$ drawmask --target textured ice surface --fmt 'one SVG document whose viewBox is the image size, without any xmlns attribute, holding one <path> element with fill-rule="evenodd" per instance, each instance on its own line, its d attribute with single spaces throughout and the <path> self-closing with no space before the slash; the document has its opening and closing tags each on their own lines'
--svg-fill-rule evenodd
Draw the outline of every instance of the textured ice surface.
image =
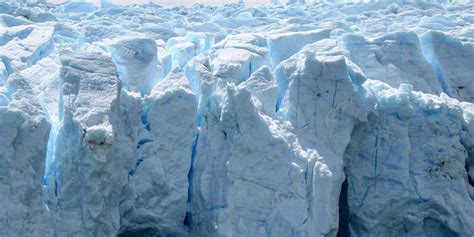
<svg viewBox="0 0 474 237">
<path fill-rule="evenodd" d="M 147 124 L 147 129 L 139 134 L 140 139 L 136 144 L 138 155 L 135 160 L 134 168 L 129 172 L 128 183 L 123 189 L 121 205 L 121 231 L 125 233 L 131 233 L 149 228 L 154 230 L 158 233 L 167 233 L 180 236 L 186 234 L 188 229 L 182 224 L 187 211 L 188 191 L 188 174 L 191 164 L 192 146 L 195 140 L 197 104 L 196 97 L 191 90 L 183 73 L 179 71 L 173 71 L 154 87 L 149 97 L 145 101 L 142 118 Z"/>
<path fill-rule="evenodd" d="M 191 7 L 164 8 L 152 3 L 126 7 L 103 0 L 100 7 L 86 1 L 75 1 L 54 5 L 41 1 L 7 1 L 0 4 L 0 236 L 434 236 L 471 236 L 474 231 L 474 57 L 474 5 L 470 3 L 450 3 L 387 1 L 364 3 L 305 3 L 301 1 L 275 1 L 265 6 L 245 8 L 243 1 L 216 7 L 197 4 Z"/>
</svg>

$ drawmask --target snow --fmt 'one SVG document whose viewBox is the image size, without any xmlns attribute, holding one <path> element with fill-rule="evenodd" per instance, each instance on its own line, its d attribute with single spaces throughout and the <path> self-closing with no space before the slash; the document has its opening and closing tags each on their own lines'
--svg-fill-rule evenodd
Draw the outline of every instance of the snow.
<svg viewBox="0 0 474 237">
<path fill-rule="evenodd" d="M 162 7 L 152 3 L 130 6 L 114 5 L 112 1 L 103 0 L 100 7 L 88 1 L 72 1 L 58 5 L 41 2 L 0 2 L 0 228 L 5 236 L 342 236 L 354 236 L 470 236 L 474 231 L 474 89 L 472 82 L 474 73 L 473 3 L 410 2 L 392 1 L 318 3 L 299 1 L 274 1 L 268 5 L 245 7 L 244 1 L 218 6 Z"/>
</svg>

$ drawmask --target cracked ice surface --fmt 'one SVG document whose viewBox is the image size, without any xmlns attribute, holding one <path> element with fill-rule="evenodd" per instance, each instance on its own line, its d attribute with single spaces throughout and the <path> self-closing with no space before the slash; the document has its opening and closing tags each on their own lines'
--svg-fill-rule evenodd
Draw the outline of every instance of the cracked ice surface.
<svg viewBox="0 0 474 237">
<path fill-rule="evenodd" d="M 474 3 L 451 3 L 391 1 L 364 3 L 308 3 L 292 1 L 247 8 L 241 2 L 215 7 L 198 4 L 191 7 L 164 8 L 151 3 L 124 7 L 103 0 L 101 8 L 89 2 L 75 1 L 54 5 L 44 2 L 0 2 L 0 227 L 2 236 L 468 236 L 474 233 L 474 107 Z"/>
</svg>

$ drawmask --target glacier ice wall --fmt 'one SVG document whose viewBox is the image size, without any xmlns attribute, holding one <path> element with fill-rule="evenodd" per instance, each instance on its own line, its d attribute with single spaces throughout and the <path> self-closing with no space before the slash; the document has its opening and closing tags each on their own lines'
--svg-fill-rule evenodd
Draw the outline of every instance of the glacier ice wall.
<svg viewBox="0 0 474 237">
<path fill-rule="evenodd" d="M 0 236 L 470 236 L 474 231 L 474 96 L 474 5 L 470 3 L 403 2 L 337 3 L 274 2 L 265 6 L 245 8 L 243 1 L 216 7 L 197 4 L 191 7 L 165 8 L 152 3 L 125 7 L 102 1 L 102 6 L 76 1 L 55 5 L 44 2 L 0 2 Z"/>
</svg>

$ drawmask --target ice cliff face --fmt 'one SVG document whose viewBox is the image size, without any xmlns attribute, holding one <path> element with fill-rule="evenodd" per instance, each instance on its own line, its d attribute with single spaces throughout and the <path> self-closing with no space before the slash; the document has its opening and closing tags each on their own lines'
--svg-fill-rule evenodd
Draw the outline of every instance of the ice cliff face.
<svg viewBox="0 0 474 237">
<path fill-rule="evenodd" d="M 306 4 L 302 0 L 245 9 L 240 2 L 217 7 L 204 6 L 165 8 L 152 4 L 124 7 L 103 0 L 101 9 L 88 2 L 68 2 L 63 4 L 2 2 L 0 9 L 0 236 L 471 236 L 474 231 L 474 86 L 474 4 L 444 4 L 423 2 L 323 3 Z"/>
</svg>

